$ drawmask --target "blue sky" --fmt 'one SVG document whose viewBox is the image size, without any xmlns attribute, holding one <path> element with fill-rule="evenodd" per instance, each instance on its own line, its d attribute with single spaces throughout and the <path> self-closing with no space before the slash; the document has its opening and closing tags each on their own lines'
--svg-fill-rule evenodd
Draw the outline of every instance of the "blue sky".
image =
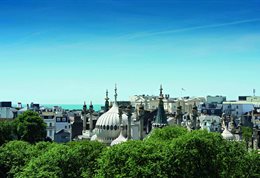
<svg viewBox="0 0 260 178">
<path fill-rule="evenodd" d="M 0 100 L 10 100 L 15 103 L 19 101 L 28 103 L 32 101 L 42 103 L 81 103 L 91 100 L 95 103 L 103 103 L 106 88 L 110 91 L 110 98 L 113 98 L 113 92 L 114 84 L 117 83 L 119 100 L 127 100 L 129 96 L 136 94 L 158 94 L 160 83 L 164 88 L 164 92 L 174 97 L 187 96 L 225 95 L 230 99 L 236 99 L 238 95 L 251 95 L 254 87 L 260 93 L 259 75 L 260 61 L 260 1 L 214 1 L 197 0 L 167 1 L 144 0 L 134 1 L 98 0 L 94 1 L 72 0 L 0 0 L 0 73 L 1 77 Z M 185 87 L 185 91 L 180 90 Z"/>
</svg>

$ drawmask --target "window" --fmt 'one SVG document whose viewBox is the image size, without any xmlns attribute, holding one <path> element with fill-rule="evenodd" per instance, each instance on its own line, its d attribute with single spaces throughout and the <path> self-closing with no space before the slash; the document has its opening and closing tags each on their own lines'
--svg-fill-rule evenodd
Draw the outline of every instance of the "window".
<svg viewBox="0 0 260 178">
<path fill-rule="evenodd" d="M 66 122 L 66 118 L 65 117 L 61 120 L 64 122 Z"/>
<path fill-rule="evenodd" d="M 61 118 L 59 117 L 57 117 L 56 121 L 59 122 L 61 121 Z"/>
<path fill-rule="evenodd" d="M 49 129 L 49 136 L 52 137 L 52 133 L 53 134 L 51 129 L 50 131 Z"/>
<path fill-rule="evenodd" d="M 52 127 L 52 123 L 49 123 L 49 127 Z"/>
<path fill-rule="evenodd" d="M 65 129 L 67 129 L 67 126 L 65 126 Z"/>
</svg>

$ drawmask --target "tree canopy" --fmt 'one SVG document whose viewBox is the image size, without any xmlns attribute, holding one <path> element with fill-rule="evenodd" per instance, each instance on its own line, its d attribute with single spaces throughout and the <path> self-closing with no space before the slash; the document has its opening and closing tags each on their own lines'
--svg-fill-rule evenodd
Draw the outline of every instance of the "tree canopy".
<svg viewBox="0 0 260 178">
<path fill-rule="evenodd" d="M 97 159 L 105 147 L 103 144 L 97 142 L 81 141 L 77 142 L 73 142 L 68 144 L 53 144 L 52 147 L 42 154 L 35 159 L 32 159 L 23 170 L 15 176 L 20 178 L 27 177 L 37 178 L 38 177 L 66 177 L 75 178 L 84 176 L 89 177 L 93 177 L 94 174 L 98 167 L 97 163 Z"/>
<path fill-rule="evenodd" d="M 16 138 L 15 134 L 14 133 L 14 125 L 12 121 L 0 121 L 0 147 L 3 144 Z"/>
<path fill-rule="evenodd" d="M 43 120 L 39 115 L 38 113 L 31 111 L 27 111 L 17 117 L 14 121 L 15 129 L 14 131 L 17 136 L 18 139 L 21 140 L 27 141 L 31 143 L 34 143 L 39 141 L 43 141 L 46 137 L 46 124 Z"/>
<path fill-rule="evenodd" d="M 121 177 L 214 177 L 218 178 L 233 177 L 248 177 L 256 178 L 260 177 L 260 154 L 253 151 L 247 151 L 245 142 L 228 141 L 223 139 L 220 133 L 210 133 L 204 130 L 195 131 L 189 132 L 185 129 L 178 127 L 167 127 L 160 129 L 156 129 L 143 141 L 130 141 L 111 147 L 107 147 L 99 142 L 83 141 L 77 141 L 64 144 L 60 144 L 47 142 L 39 142 L 31 144 L 23 141 L 11 141 L 0 146 L 0 178 L 13 177 L 20 178 L 27 177 L 32 178 L 43 177 L 68 177 L 72 178 L 81 177 L 96 177 L 100 178 Z"/>
</svg>

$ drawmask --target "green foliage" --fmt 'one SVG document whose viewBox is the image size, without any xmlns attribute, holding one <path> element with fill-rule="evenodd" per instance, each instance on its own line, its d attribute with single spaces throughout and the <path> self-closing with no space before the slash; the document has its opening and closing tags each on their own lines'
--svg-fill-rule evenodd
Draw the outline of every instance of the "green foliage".
<svg viewBox="0 0 260 178">
<path fill-rule="evenodd" d="M 13 140 L 15 138 L 14 131 L 14 125 L 12 121 L 0 121 L 0 146 L 9 141 Z"/>
<path fill-rule="evenodd" d="M 84 141 L 72 142 L 65 144 L 61 144 L 45 142 L 39 142 L 33 145 L 22 141 L 12 141 L 4 144 L 0 149 L 0 177 L 11 177 L 22 178 L 27 177 L 31 178 L 44 177 L 52 177 L 56 178 L 65 177 L 103 177 L 107 178 L 114 177 L 176 177 L 212 177 L 221 178 L 229 177 L 256 178 L 260 177 L 260 155 L 255 152 L 248 152 L 244 142 L 228 141 L 223 139 L 219 133 L 209 133 L 204 130 L 188 132 L 186 129 L 178 127 L 166 127 L 162 129 L 155 129 L 145 141 L 130 141 L 111 147 L 106 148 L 103 144 L 96 142 Z"/>
<path fill-rule="evenodd" d="M 243 168 L 244 177 L 257 178 L 259 178 L 260 176 L 260 154 L 256 151 L 252 151 L 254 152 L 249 152 L 245 157 L 242 168 Z"/>
<path fill-rule="evenodd" d="M 175 126 L 168 126 L 161 129 L 160 128 L 152 130 L 147 141 L 153 141 L 151 142 L 158 141 L 172 141 L 174 139 L 184 135 L 189 132 L 188 131 L 186 128 Z"/>
<path fill-rule="evenodd" d="M 165 163 L 165 153 L 164 149 L 167 148 L 161 144 L 155 144 L 151 143 L 147 144 L 141 141 L 129 141 L 120 145 L 116 145 L 106 150 L 102 155 L 102 156 L 98 161 L 100 165 L 100 168 L 96 177 L 166 177 L 166 175 L 163 171 L 167 165 L 163 164 Z"/>
<path fill-rule="evenodd" d="M 240 127 L 242 128 L 242 137 L 247 143 L 252 137 L 252 128 L 244 126 Z"/>
<path fill-rule="evenodd" d="M 88 177 L 93 177 L 94 172 L 97 168 L 97 159 L 102 151 L 105 147 L 103 144 L 96 142 L 82 141 L 77 142 L 73 142 L 68 144 L 51 144 L 53 145 L 41 155 L 35 159 L 32 159 L 29 163 L 23 170 L 22 172 L 16 175 L 16 177 L 30 177 L 34 178 L 41 177 L 70 177 L 70 178 L 83 176 Z"/>
<path fill-rule="evenodd" d="M 222 137 L 219 133 L 209 133 L 205 130 L 195 131 L 184 134 L 172 140 L 169 135 L 173 133 L 171 129 L 167 128 L 160 130 L 159 134 L 165 136 L 169 139 L 165 142 L 152 138 L 152 140 L 144 142 L 138 141 L 131 141 L 112 147 L 104 152 L 99 160 L 100 168 L 96 177 L 243 177 L 245 169 L 245 158 L 248 154 L 243 143 L 226 141 Z M 257 171 L 253 171 L 251 175 L 255 175 Z M 171 133 L 161 133 L 169 131 Z M 253 164 L 252 160 L 249 165 Z M 177 136 L 173 134 L 175 138 Z M 256 161 L 256 158 L 252 159 Z"/>
<path fill-rule="evenodd" d="M 38 113 L 31 111 L 27 111 L 17 117 L 14 121 L 15 127 L 16 127 L 15 132 L 15 133 L 20 141 L 21 140 L 27 141 L 31 143 L 33 143 L 44 140 L 46 136 L 46 125 L 43 120 L 39 115 Z"/>
<path fill-rule="evenodd" d="M 230 142 L 223 139 L 219 133 L 209 133 L 204 130 L 190 132 L 190 133 L 178 138 L 171 143 L 169 147 L 173 153 L 167 156 L 168 162 L 167 164 L 171 167 L 172 172 L 169 172 L 169 177 L 231 177 L 235 175 L 239 172 L 241 176 L 241 172 L 239 169 L 239 165 L 241 168 L 241 159 L 246 153 L 246 151 L 241 143 L 235 142 Z"/>
<path fill-rule="evenodd" d="M 22 171 L 25 165 L 32 159 L 37 157 L 43 153 L 49 148 L 53 146 L 54 145 L 48 142 L 40 142 L 35 145 L 32 145 L 27 142 L 21 141 L 10 141 L 2 146 L 1 148 L 0 146 L 0 177 L 12 177 L 16 174 Z"/>
<path fill-rule="evenodd" d="M 0 148 L 0 177 L 13 177 L 14 174 L 22 170 L 23 166 L 30 160 L 32 153 L 32 148 L 33 146 L 26 142 L 20 141 L 11 141 L 1 147 Z"/>
</svg>

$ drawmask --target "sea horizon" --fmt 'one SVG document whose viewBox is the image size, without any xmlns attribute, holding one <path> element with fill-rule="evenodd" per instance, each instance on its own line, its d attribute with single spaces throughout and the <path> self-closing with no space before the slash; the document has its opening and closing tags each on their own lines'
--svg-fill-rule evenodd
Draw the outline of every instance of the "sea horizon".
<svg viewBox="0 0 260 178">
<path fill-rule="evenodd" d="M 41 104 L 39 105 L 45 107 L 50 108 L 54 108 L 52 107 L 57 106 L 62 107 L 62 109 L 69 110 L 81 110 L 83 108 L 83 104 Z M 93 107 L 95 111 L 97 111 L 101 110 L 101 106 L 104 106 L 100 104 L 93 104 Z M 87 108 L 89 108 L 89 105 L 87 105 Z"/>
</svg>

